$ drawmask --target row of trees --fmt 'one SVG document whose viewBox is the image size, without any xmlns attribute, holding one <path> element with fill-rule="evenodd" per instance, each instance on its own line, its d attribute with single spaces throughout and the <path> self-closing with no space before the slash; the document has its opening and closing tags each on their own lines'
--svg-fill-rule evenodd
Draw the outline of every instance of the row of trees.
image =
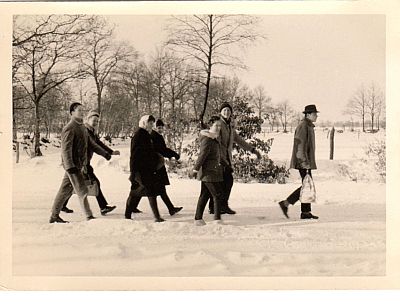
<svg viewBox="0 0 400 305">
<path fill-rule="evenodd" d="M 40 156 L 40 134 L 44 127 L 48 136 L 50 132 L 58 132 L 68 118 L 64 115 L 71 101 L 88 99 L 85 105 L 91 108 L 96 107 L 100 114 L 100 132 L 111 135 L 129 134 L 136 125 L 140 116 L 144 113 L 152 113 L 164 118 L 171 124 L 170 142 L 174 143 L 191 121 L 197 121 L 204 125 L 204 119 L 208 112 L 209 99 L 212 94 L 211 87 L 216 80 L 215 69 L 219 66 L 244 68 L 240 58 L 231 54 L 230 50 L 233 46 L 244 47 L 262 37 L 255 31 L 259 18 L 242 15 L 212 15 L 173 17 L 167 29 L 169 34 L 168 39 L 147 64 L 130 44 L 114 41 L 114 27 L 110 25 L 104 17 L 81 15 L 51 15 L 49 16 L 18 16 L 14 17 L 12 77 L 13 81 L 14 130 L 33 131 L 34 137 L 35 155 Z"/>
<path fill-rule="evenodd" d="M 372 84 L 368 86 L 362 85 L 358 88 L 354 94 L 350 99 L 344 112 L 345 115 L 351 115 L 351 126 L 354 126 L 353 116 L 357 117 L 361 120 L 362 130 L 364 133 L 366 130 L 366 123 L 369 119 L 371 131 L 379 130 L 381 125 L 381 119 L 385 117 L 385 95 L 384 91 L 379 88 L 376 84 L 372 83 Z"/>
</svg>

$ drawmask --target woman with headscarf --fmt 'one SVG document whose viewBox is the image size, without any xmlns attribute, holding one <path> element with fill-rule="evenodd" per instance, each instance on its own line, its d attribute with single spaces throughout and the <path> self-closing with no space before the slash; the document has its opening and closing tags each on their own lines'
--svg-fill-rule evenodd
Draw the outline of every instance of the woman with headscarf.
<svg viewBox="0 0 400 305">
<path fill-rule="evenodd" d="M 126 203 L 125 218 L 130 220 L 133 211 L 136 210 L 142 196 L 147 196 L 156 222 L 163 222 L 164 220 L 160 216 L 157 204 L 156 197 L 161 194 L 164 188 L 162 180 L 157 172 L 161 162 L 159 156 L 155 150 L 150 136 L 156 119 L 150 115 L 144 115 L 139 122 L 139 127 L 136 131 L 131 141 L 130 162 L 130 173 L 131 188 L 129 196 Z"/>
</svg>

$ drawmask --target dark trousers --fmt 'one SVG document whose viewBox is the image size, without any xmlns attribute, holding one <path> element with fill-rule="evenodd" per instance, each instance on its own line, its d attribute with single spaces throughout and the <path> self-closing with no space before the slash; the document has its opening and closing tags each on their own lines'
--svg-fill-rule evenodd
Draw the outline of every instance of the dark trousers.
<svg viewBox="0 0 400 305">
<path fill-rule="evenodd" d="M 202 219 L 205 207 L 209 198 L 213 198 L 213 207 L 215 212 L 214 215 L 214 219 L 220 219 L 221 217 L 220 215 L 221 207 L 224 203 L 225 197 L 224 182 L 201 182 L 201 192 L 198 200 L 196 212 L 195 216 L 195 220 Z"/>
<path fill-rule="evenodd" d="M 291 204 L 293 205 L 298 201 L 300 197 L 301 187 L 299 187 L 291 194 L 287 197 L 287 201 Z M 311 212 L 311 203 L 301 203 L 301 212 Z M 303 180 L 307 173 L 312 177 L 311 170 L 312 169 L 299 169 L 300 176 L 301 176 L 303 182 Z"/>
<path fill-rule="evenodd" d="M 98 196 L 96 196 L 96 197 L 100 210 L 104 209 L 108 204 L 103 194 L 100 186 L 100 182 L 99 180 L 94 173 L 93 168 L 90 166 L 88 166 L 88 172 L 87 174 L 90 179 L 96 181 L 98 185 L 99 189 Z M 63 205 L 63 207 L 66 207 L 71 196 L 69 196 L 65 201 Z"/>
<path fill-rule="evenodd" d="M 223 177 L 224 181 L 222 183 L 224 194 L 224 199 L 219 206 L 220 206 L 220 210 L 228 207 L 228 203 L 233 185 L 234 181 L 233 177 L 233 173 L 230 167 L 226 167 L 224 168 Z M 209 205 L 209 209 L 210 211 L 214 211 L 214 200 L 212 196 L 211 196 L 206 200 L 210 199 Z"/>
<path fill-rule="evenodd" d="M 125 216 L 125 218 L 129 218 L 130 219 L 133 212 L 137 208 L 142 197 L 142 196 L 137 195 L 136 191 L 131 190 L 126 203 Z M 157 204 L 156 196 L 148 196 L 148 199 L 155 219 L 161 219 Z"/>
</svg>

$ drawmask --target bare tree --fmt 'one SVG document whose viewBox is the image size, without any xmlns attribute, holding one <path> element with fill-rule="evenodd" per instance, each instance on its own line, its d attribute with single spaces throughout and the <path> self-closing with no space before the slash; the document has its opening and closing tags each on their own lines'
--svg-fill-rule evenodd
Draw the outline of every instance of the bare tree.
<svg viewBox="0 0 400 305">
<path fill-rule="evenodd" d="M 271 102 L 271 97 L 266 95 L 264 87 L 260 86 L 257 86 L 253 91 L 253 98 L 252 103 L 256 109 L 258 113 L 258 117 L 261 119 L 266 111 L 269 103 Z"/>
<path fill-rule="evenodd" d="M 368 98 L 368 93 L 364 86 L 361 86 L 355 93 L 351 99 L 349 101 L 346 107 L 346 109 L 344 113 L 347 114 L 354 115 L 360 117 L 362 121 L 362 129 L 364 133 L 365 131 L 365 118 L 367 111 L 367 107 L 369 96 Z"/>
<path fill-rule="evenodd" d="M 289 102 L 290 101 L 286 100 L 281 103 L 277 105 L 278 115 L 278 117 L 281 123 L 283 128 L 283 132 L 285 133 L 289 132 L 287 130 L 287 125 L 293 113 L 293 111 L 289 104 Z"/>
<path fill-rule="evenodd" d="M 206 112 L 210 88 L 210 84 L 214 67 L 219 65 L 232 68 L 246 68 L 238 56 L 232 55 L 232 48 L 235 46 L 245 47 L 248 43 L 253 43 L 262 36 L 256 32 L 255 28 L 259 21 L 256 17 L 244 15 L 194 15 L 192 16 L 175 16 L 167 29 L 169 33 L 169 37 L 167 41 L 167 45 L 176 51 L 181 52 L 184 59 L 190 60 L 192 64 L 196 64 L 196 69 L 201 71 L 198 81 L 203 85 L 205 90 L 203 108 L 199 117 L 200 124 L 204 125 L 204 116 Z"/>
<path fill-rule="evenodd" d="M 17 18 L 14 24 L 13 61 L 19 61 L 19 67 L 15 72 L 14 82 L 19 84 L 26 92 L 35 107 L 35 127 L 34 156 L 41 156 L 40 145 L 40 122 L 41 118 L 40 109 L 40 103 L 45 95 L 55 88 L 72 79 L 82 77 L 83 74 L 76 60 L 79 53 L 80 40 L 87 31 L 84 25 L 88 17 L 80 15 L 71 15 L 53 16 L 46 16 Z"/>
<path fill-rule="evenodd" d="M 127 60 L 131 57 L 135 57 L 136 53 L 130 48 L 125 45 L 116 43 L 112 40 L 114 28 L 110 26 L 104 18 L 100 16 L 96 16 L 89 20 L 87 26 L 91 30 L 85 37 L 85 50 L 80 54 L 81 62 L 86 74 L 93 79 L 96 87 L 97 101 L 97 110 L 99 113 L 101 119 L 102 109 L 102 94 L 111 72 L 116 68 L 118 63 L 123 60 Z M 101 130 L 101 126 L 99 126 L 99 130 Z"/>
<path fill-rule="evenodd" d="M 381 107 L 381 103 L 383 99 L 383 94 L 379 88 L 374 84 L 371 84 L 367 91 L 368 93 L 368 97 L 366 105 L 367 111 L 370 116 L 371 120 L 371 130 L 374 131 L 375 119 L 379 112 Z"/>
</svg>

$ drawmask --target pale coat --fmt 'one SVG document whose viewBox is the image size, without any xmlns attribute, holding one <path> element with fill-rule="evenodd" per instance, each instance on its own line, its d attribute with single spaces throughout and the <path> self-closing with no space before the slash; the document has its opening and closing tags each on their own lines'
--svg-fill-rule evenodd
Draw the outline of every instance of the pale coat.
<svg viewBox="0 0 400 305">
<path fill-rule="evenodd" d="M 221 147 L 221 154 L 222 162 L 226 165 L 232 166 L 232 158 L 233 144 L 235 143 L 245 150 L 251 151 L 255 148 L 245 141 L 242 137 L 237 134 L 236 129 L 236 125 L 235 120 L 231 119 L 230 123 L 226 122 L 224 118 L 221 117 L 222 126 L 221 131 L 219 136 L 219 140 Z"/>
</svg>

